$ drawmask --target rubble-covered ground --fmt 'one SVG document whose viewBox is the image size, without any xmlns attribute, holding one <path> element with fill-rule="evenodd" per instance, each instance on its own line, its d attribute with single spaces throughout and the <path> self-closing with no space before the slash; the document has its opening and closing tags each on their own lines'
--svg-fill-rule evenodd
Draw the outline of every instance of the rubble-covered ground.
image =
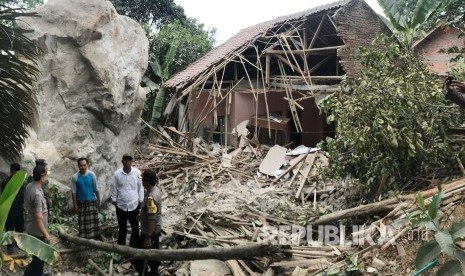
<svg viewBox="0 0 465 276">
<path fill-rule="evenodd" d="M 293 149 L 260 145 L 248 141 L 239 148 L 224 148 L 216 144 L 208 144 L 195 139 L 192 152 L 172 141 L 141 146 L 134 165 L 142 169 L 155 169 L 160 176 L 160 186 L 163 192 L 163 219 L 166 235 L 162 237 L 162 247 L 166 249 L 213 246 L 228 247 L 247 244 L 264 243 L 279 244 L 282 248 L 281 254 L 251 259 L 222 261 L 215 260 L 182 262 L 162 262 L 161 275 L 402 275 L 406 275 L 414 270 L 415 253 L 424 241 L 420 240 L 409 240 L 407 213 L 415 210 L 414 196 L 406 195 L 386 199 L 378 203 L 367 204 L 360 198 L 361 188 L 354 180 L 334 180 L 321 178 L 321 172 L 327 164 L 325 153 L 315 148 L 300 147 Z M 61 241 L 57 238 L 54 245 L 64 251 L 62 264 L 51 269 L 58 275 L 95 275 L 97 270 L 89 265 L 91 260 L 107 274 L 112 266 L 113 275 L 134 274 L 129 260 L 118 255 L 83 249 Z M 101 209 L 102 240 L 114 244 L 117 230 L 113 207 L 109 204 Z M 453 189 L 445 207 L 453 211 L 445 218 L 456 220 L 464 213 L 461 204 L 462 193 L 454 194 Z M 333 240 L 325 240 L 326 230 L 337 228 L 340 232 L 342 226 L 346 228 L 345 235 L 347 243 L 342 244 Z M 19 262 L 10 270 L 11 261 L 2 267 L 2 275 L 22 275 L 22 269 Z M 64 221 L 68 233 L 77 234 L 75 227 Z M 388 226 L 393 236 L 383 237 L 382 232 Z M 360 244 L 364 240 L 372 240 L 377 245 Z M 388 239 L 396 235 L 396 244 L 390 245 Z M 17 256 L 23 252 L 16 250 Z M 338 233 L 338 238 L 344 238 Z"/>
</svg>

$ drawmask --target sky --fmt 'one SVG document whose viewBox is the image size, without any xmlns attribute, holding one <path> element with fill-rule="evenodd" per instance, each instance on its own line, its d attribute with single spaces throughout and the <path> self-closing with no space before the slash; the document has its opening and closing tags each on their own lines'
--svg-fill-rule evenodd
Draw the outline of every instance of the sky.
<svg viewBox="0 0 465 276">
<path fill-rule="evenodd" d="M 216 46 L 224 42 L 244 28 L 279 17 L 306 10 L 318 6 L 333 2 L 335 0 L 174 0 L 175 3 L 183 7 L 186 15 L 197 19 L 198 23 L 202 23 L 208 28 L 216 28 Z M 372 8 L 376 13 L 383 14 L 381 8 L 376 0 L 365 0 Z"/>
</svg>

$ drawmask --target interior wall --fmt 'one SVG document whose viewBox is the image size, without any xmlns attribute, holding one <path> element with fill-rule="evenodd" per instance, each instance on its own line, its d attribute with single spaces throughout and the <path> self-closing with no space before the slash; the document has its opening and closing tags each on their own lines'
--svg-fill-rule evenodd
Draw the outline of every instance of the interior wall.
<svg viewBox="0 0 465 276">
<path fill-rule="evenodd" d="M 196 91 L 191 93 L 191 98 L 189 103 L 188 114 L 190 129 L 191 129 L 195 126 L 195 122 L 200 118 L 205 118 L 199 125 L 197 132 L 197 136 L 211 141 L 212 137 L 210 131 L 215 131 L 218 126 L 214 124 L 214 115 L 213 108 L 215 104 L 207 91 L 200 92 Z M 234 119 L 235 114 L 234 107 L 235 109 L 234 96 L 235 95 L 231 94 L 230 111 L 228 116 L 226 113 L 226 105 L 228 101 L 227 99 L 222 100 L 222 96 L 216 98 L 217 103 L 221 101 L 216 108 L 218 117 L 223 117 L 224 122 L 223 131 L 229 133 L 227 137 L 223 135 L 221 139 L 228 142 L 228 144 L 235 146 L 236 145 L 235 136 L 231 134 L 232 130 L 236 125 Z M 227 92 L 222 92 L 224 98 Z"/>
<path fill-rule="evenodd" d="M 332 133 L 331 127 L 329 131 L 325 123 L 325 116 L 320 114 L 320 112 L 315 103 L 314 99 L 307 99 L 298 103 L 305 109 L 300 111 L 301 116 L 300 121 L 302 128 L 301 140 L 303 145 L 310 146 L 314 146 L 328 135 Z M 253 94 L 249 93 L 235 93 L 235 116 L 233 120 L 236 125 L 251 118 L 255 113 L 255 103 Z M 282 116 L 287 117 L 290 108 L 287 100 L 283 99 L 287 95 L 283 92 L 268 92 L 266 96 L 270 113 L 276 112 L 280 112 Z M 266 115 L 266 110 L 265 95 L 261 93 L 258 98 L 258 115 Z M 290 123 L 293 122 L 292 117 Z"/>
<path fill-rule="evenodd" d="M 300 122 L 303 130 L 301 134 L 301 143 L 307 146 L 314 146 L 327 136 L 333 134 L 334 127 L 328 127 L 325 122 L 325 116 L 321 114 L 315 103 L 314 99 L 307 99 L 298 103 L 305 109 L 300 111 Z M 231 94 L 230 114 L 226 117 L 226 100 L 219 104 L 217 110 L 217 115 L 227 118 L 227 130 L 228 134 L 227 141 L 229 145 L 236 146 L 238 141 L 236 137 L 232 132 L 235 127 L 242 122 L 249 119 L 255 114 L 256 104 L 252 93 L 243 93 L 237 92 Z M 191 127 L 198 117 L 205 117 L 206 110 L 211 110 L 213 105 L 209 100 L 208 93 L 204 92 L 197 96 L 192 97 L 188 114 Z M 290 108 L 288 102 L 283 99 L 287 95 L 283 92 L 267 92 L 266 97 L 270 113 L 280 113 L 283 117 L 287 117 Z M 214 129 L 213 118 L 214 114 L 210 111 L 199 128 L 198 135 L 205 139 L 209 139 L 207 130 Z M 257 114 L 266 116 L 266 110 L 265 93 L 258 96 Z M 294 122 L 291 117 L 290 124 Z"/>
</svg>

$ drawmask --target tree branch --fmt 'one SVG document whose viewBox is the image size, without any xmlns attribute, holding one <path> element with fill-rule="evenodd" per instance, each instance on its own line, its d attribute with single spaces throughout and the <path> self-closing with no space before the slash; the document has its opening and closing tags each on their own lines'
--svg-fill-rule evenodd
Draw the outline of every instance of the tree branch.
<svg viewBox="0 0 465 276">
<path fill-rule="evenodd" d="M 76 244 L 87 246 L 99 250 L 109 252 L 114 252 L 124 256 L 147 260 L 168 261 L 177 261 L 198 260 L 213 259 L 222 260 L 247 259 L 254 257 L 272 256 L 282 252 L 279 246 L 260 244 L 254 244 L 237 246 L 225 248 L 216 248 L 212 247 L 185 249 L 162 250 L 152 249 L 138 249 L 126 246 L 111 244 L 94 240 L 90 240 L 77 237 L 67 234 L 61 229 L 59 233 L 60 238 Z"/>
</svg>

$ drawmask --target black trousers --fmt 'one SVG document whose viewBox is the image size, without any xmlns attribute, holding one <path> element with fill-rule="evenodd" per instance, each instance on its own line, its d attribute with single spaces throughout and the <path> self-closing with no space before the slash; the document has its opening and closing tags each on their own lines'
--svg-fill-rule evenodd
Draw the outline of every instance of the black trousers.
<svg viewBox="0 0 465 276">
<path fill-rule="evenodd" d="M 10 231 L 23 232 L 24 228 L 24 216 L 22 212 L 19 214 L 8 215 L 5 225 L 5 229 L 6 231 Z"/>
<path fill-rule="evenodd" d="M 136 246 L 139 236 L 139 222 L 137 218 L 139 211 L 139 207 L 132 211 L 125 211 L 116 206 L 116 212 L 119 229 L 118 236 L 118 242 L 117 240 L 118 245 L 126 245 L 127 227 L 127 222 L 129 221 L 131 228 L 131 234 L 130 239 L 129 246 L 134 247 Z"/>
<path fill-rule="evenodd" d="M 160 263 L 159 261 L 147 261 L 139 259 L 135 259 L 133 262 L 135 269 L 139 274 L 140 275 L 149 275 L 158 276 L 158 270 Z M 152 244 L 149 248 L 145 248 L 146 249 L 159 249 L 159 234 L 152 236 Z M 137 245 L 136 247 L 139 248 L 144 249 L 144 242 L 146 237 L 146 235 L 145 234 L 141 234 L 138 240 Z M 148 271 L 148 267 L 150 267 L 150 271 Z"/>
<path fill-rule="evenodd" d="M 37 257 L 33 255 L 31 263 L 29 265 L 24 272 L 24 276 L 40 276 L 43 274 L 44 268 L 44 262 Z M 45 241 L 45 237 L 42 237 L 31 235 L 43 241 Z"/>
<path fill-rule="evenodd" d="M 23 232 L 24 228 L 24 217 L 22 212 L 19 213 L 21 214 L 18 214 L 8 215 L 5 225 L 5 231 L 10 231 Z M 9 249 L 13 248 L 13 244 L 8 244 L 7 247 Z"/>
</svg>

